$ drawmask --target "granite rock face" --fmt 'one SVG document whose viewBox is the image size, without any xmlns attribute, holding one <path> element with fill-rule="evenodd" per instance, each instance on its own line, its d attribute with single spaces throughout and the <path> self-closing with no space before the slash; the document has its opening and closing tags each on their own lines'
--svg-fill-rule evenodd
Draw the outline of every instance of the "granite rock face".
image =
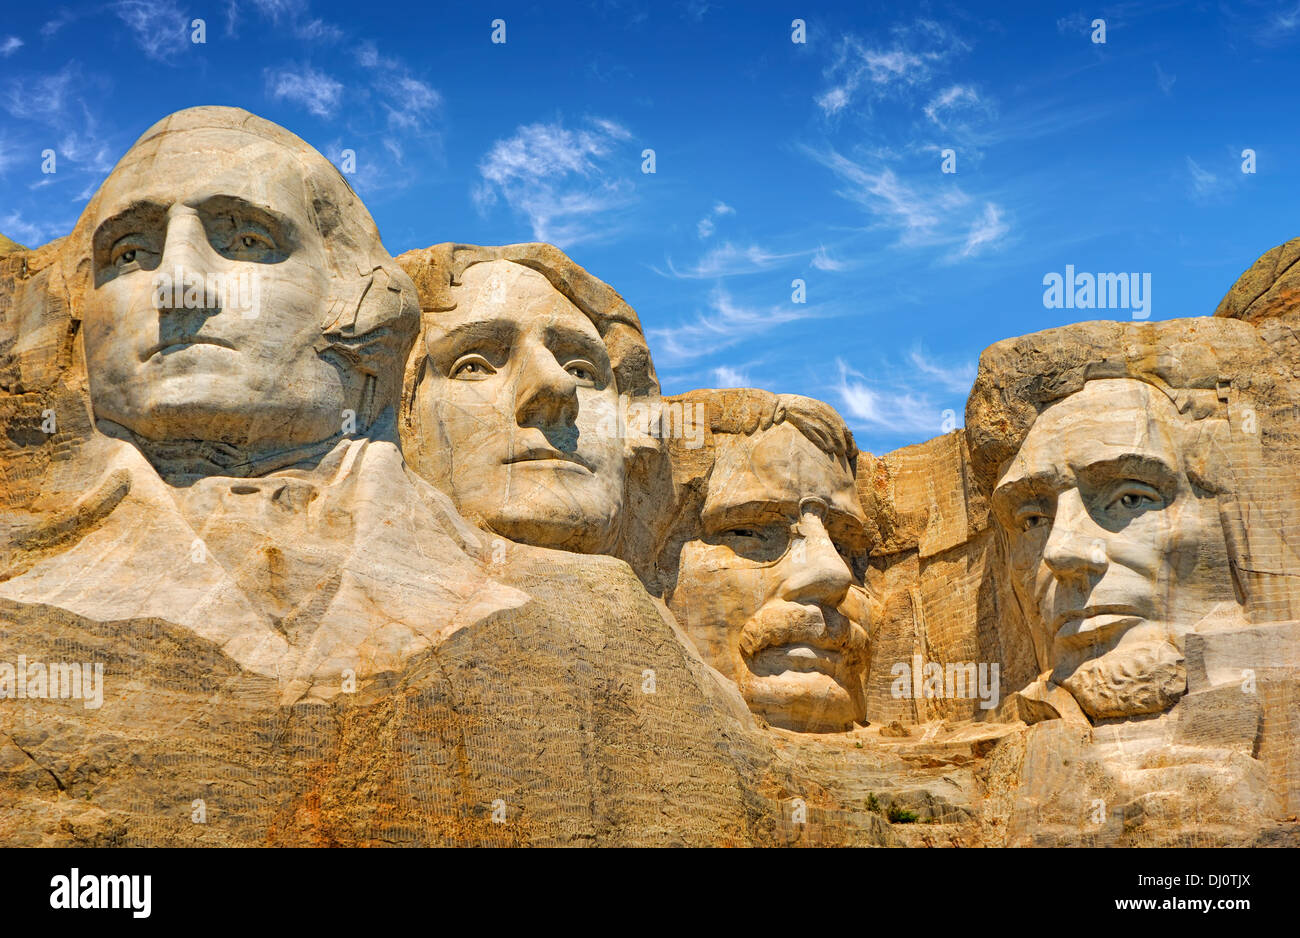
<svg viewBox="0 0 1300 938">
<path fill-rule="evenodd" d="M 238 108 L 194 108 L 160 120 L 125 155 L 67 237 L 34 250 L 0 243 L 0 844 L 15 845 L 1128 845 L 1294 843 L 1300 806 L 1300 530 L 1297 243 L 1270 250 L 1231 290 L 1213 317 L 1144 324 L 1082 323 L 999 342 L 983 354 L 962 430 L 879 457 L 859 450 L 833 407 L 807 398 L 748 388 L 662 397 L 640 319 L 614 289 L 549 244 L 481 246 L 445 242 L 393 259 L 347 181 L 303 140 Z"/>
</svg>

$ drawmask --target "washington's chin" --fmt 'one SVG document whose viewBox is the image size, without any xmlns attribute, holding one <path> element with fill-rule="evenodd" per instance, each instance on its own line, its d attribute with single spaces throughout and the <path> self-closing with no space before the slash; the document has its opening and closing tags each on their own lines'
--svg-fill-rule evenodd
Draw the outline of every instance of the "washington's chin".
<svg viewBox="0 0 1300 938">
<path fill-rule="evenodd" d="M 608 553 L 613 550 L 618 535 L 619 513 L 617 509 L 593 508 L 589 512 L 575 511 L 572 503 L 549 504 L 535 499 L 526 507 L 518 505 L 502 506 L 477 515 L 495 532 L 518 543 L 588 554 Z M 470 508 L 469 515 L 477 514 Z"/>
<path fill-rule="evenodd" d="M 851 728 L 854 722 L 860 722 L 864 716 L 850 693 L 836 680 L 821 672 L 788 670 L 777 674 L 763 676 L 747 675 L 743 695 L 751 710 L 762 717 L 773 726 L 800 732 L 841 732 Z"/>
<path fill-rule="evenodd" d="M 158 442 L 203 440 L 239 446 L 255 445 L 276 448 L 306 445 L 332 437 L 341 431 L 341 406 L 326 410 L 303 403 L 299 406 L 268 393 L 265 398 L 249 398 L 247 386 L 235 386 L 245 394 L 242 398 L 219 394 L 221 381 L 206 384 L 206 394 L 196 394 L 194 388 L 160 386 L 153 389 L 148 400 L 119 407 L 96 404 L 95 416 L 125 427 L 144 439 Z M 263 433 L 271 429 L 294 431 L 291 438 L 281 433 Z"/>
</svg>

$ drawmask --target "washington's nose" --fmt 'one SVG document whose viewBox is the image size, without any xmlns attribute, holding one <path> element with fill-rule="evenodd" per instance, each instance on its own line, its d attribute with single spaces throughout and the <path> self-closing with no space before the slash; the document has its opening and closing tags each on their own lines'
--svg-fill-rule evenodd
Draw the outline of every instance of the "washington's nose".
<svg viewBox="0 0 1300 938">
<path fill-rule="evenodd" d="M 168 309 L 177 306 L 188 284 L 205 283 L 212 272 L 218 257 L 209 243 L 202 220 L 194 210 L 182 205 L 177 205 L 169 212 L 164 246 L 157 273 L 161 276 L 179 280 L 178 289 L 158 292 L 159 309 Z"/>
<path fill-rule="evenodd" d="M 541 347 L 529 351 L 522 363 L 516 386 L 516 421 L 519 426 L 554 427 L 566 427 L 575 424 L 578 410 L 577 382 L 559 363 L 549 349 Z"/>
<path fill-rule="evenodd" d="M 804 513 L 799 526 L 803 534 L 803 551 L 792 550 L 782 562 L 789 568 L 780 590 L 781 598 L 791 602 L 821 605 L 830 608 L 838 607 L 844 599 L 853 580 L 851 571 L 837 550 L 821 518 L 811 513 Z"/>
<path fill-rule="evenodd" d="M 1057 501 L 1055 515 L 1043 554 L 1044 561 L 1057 578 L 1077 577 L 1103 574 L 1108 564 L 1104 532 L 1092 520 L 1077 489 L 1071 489 L 1061 494 Z"/>
</svg>

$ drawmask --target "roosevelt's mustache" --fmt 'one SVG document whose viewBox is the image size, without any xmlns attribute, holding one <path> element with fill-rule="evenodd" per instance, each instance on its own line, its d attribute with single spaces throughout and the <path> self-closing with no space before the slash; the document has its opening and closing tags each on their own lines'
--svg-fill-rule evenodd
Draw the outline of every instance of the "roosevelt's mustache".
<svg viewBox="0 0 1300 938">
<path fill-rule="evenodd" d="M 762 607 L 745 625 L 740 636 L 739 649 L 747 657 L 752 657 L 767 648 L 803 643 L 824 650 L 838 652 L 850 658 L 866 657 L 867 637 L 865 629 L 851 620 L 840 610 L 805 604 L 783 602 Z"/>
</svg>

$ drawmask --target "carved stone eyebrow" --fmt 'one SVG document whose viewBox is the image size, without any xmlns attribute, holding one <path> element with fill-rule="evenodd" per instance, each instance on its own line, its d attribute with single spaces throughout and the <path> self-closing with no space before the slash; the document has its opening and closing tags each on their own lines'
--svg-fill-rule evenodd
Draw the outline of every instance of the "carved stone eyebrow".
<svg viewBox="0 0 1300 938">
<path fill-rule="evenodd" d="M 992 494 L 992 505 L 995 512 L 1001 517 L 1008 520 L 1019 505 L 1029 501 L 1054 497 L 1071 484 L 1067 474 L 1058 469 L 1053 468 L 1017 477 L 997 487 Z"/>
<path fill-rule="evenodd" d="M 1123 453 L 1107 459 L 1097 461 L 1076 468 L 1076 474 L 1085 485 L 1095 488 L 1125 477 L 1133 477 L 1143 481 L 1152 481 L 1159 486 L 1176 486 L 1181 473 L 1178 467 L 1160 456 L 1150 453 Z"/>
<path fill-rule="evenodd" d="M 485 320 L 471 320 L 460 323 L 444 330 L 431 329 L 426 342 L 427 351 L 431 356 L 450 354 L 452 349 L 473 340 L 486 341 L 500 346 L 511 343 L 518 332 L 518 324 L 512 319 L 503 317 Z"/>
<path fill-rule="evenodd" d="M 166 208 L 163 204 L 151 200 L 143 199 L 131 202 L 102 221 L 96 226 L 92 239 L 96 247 L 102 246 L 107 239 L 116 239 L 133 220 L 147 216 L 158 218 L 165 216 Z"/>
<path fill-rule="evenodd" d="M 552 323 L 547 326 L 544 332 L 544 338 L 548 345 L 562 344 L 585 351 L 595 358 L 594 364 L 609 364 L 608 350 L 600 337 L 591 335 L 574 327 L 556 323 Z"/>
</svg>

